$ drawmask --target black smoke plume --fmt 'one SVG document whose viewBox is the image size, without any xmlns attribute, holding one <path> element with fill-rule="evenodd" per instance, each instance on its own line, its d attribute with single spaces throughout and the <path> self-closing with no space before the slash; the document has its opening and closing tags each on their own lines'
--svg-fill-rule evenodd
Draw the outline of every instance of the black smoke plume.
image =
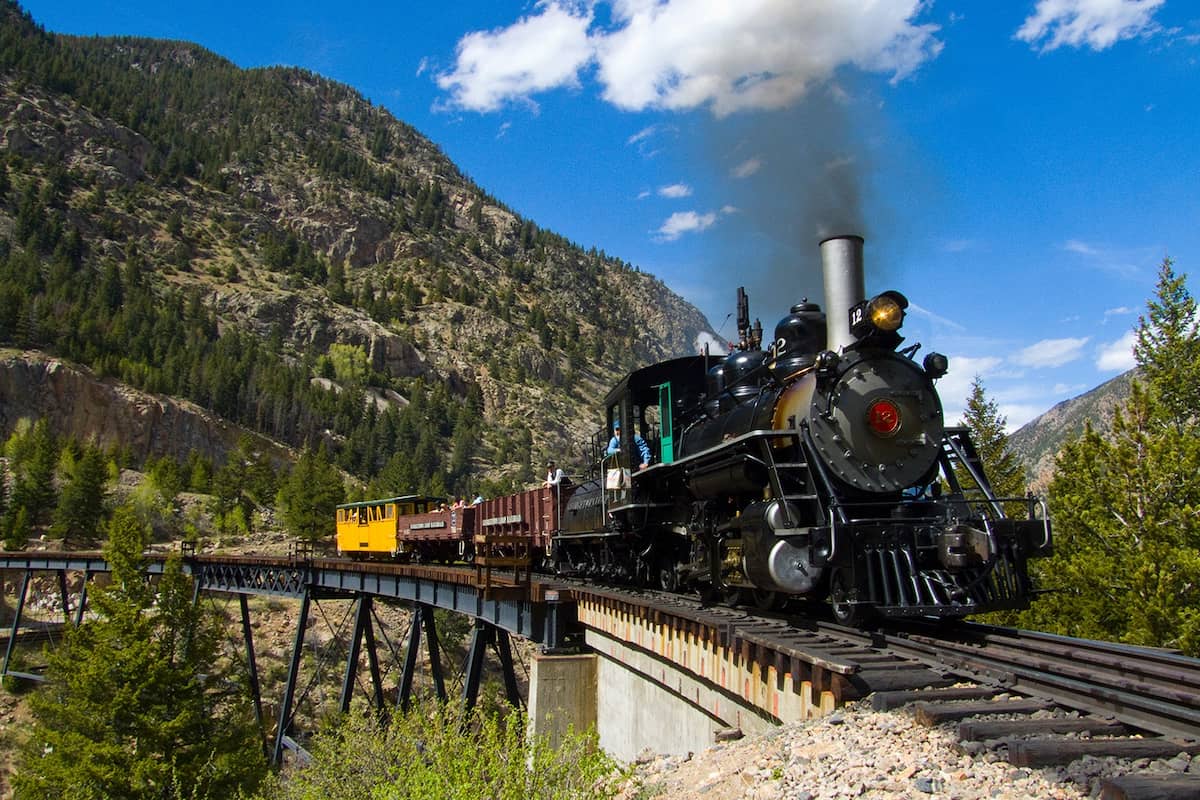
<svg viewBox="0 0 1200 800">
<path fill-rule="evenodd" d="M 737 285 L 745 285 L 751 299 L 751 314 L 762 318 L 768 333 L 775 321 L 803 297 L 824 304 L 818 242 L 832 235 L 857 234 L 867 238 L 867 287 L 875 285 L 870 254 L 872 227 L 864 214 L 875 166 L 869 136 L 881 130 L 867 101 L 854 99 L 836 85 L 814 86 L 796 107 L 772 112 L 755 112 L 707 121 L 707 162 L 724 171 L 717 183 L 730 189 L 730 206 L 718 227 L 718 251 L 713 254 L 713 282 L 728 287 L 731 303 Z M 739 176 L 736 169 L 756 161 L 761 166 L 750 175 Z"/>
</svg>

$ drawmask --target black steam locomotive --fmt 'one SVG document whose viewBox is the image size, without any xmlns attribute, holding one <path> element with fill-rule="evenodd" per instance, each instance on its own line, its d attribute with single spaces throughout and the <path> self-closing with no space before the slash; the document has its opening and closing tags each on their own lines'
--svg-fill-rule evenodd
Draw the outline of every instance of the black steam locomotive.
<svg viewBox="0 0 1200 800">
<path fill-rule="evenodd" d="M 728 356 L 699 355 L 650 365 L 629 375 L 606 397 L 607 425 L 594 436 L 590 448 L 591 476 L 569 492 L 548 556 L 554 570 L 691 592 L 768 608 L 799 597 L 828 602 L 836 619 L 850 625 L 871 614 L 889 617 L 955 617 L 1028 605 L 1032 592 L 1026 559 L 1049 554 L 1052 539 L 1043 506 L 1035 497 L 1001 498 L 994 495 L 966 429 L 946 426 L 934 381 L 948 371 L 947 358 L 934 352 L 915 362 L 918 345 L 900 348 L 907 299 L 895 291 L 864 299 L 861 237 L 835 237 L 821 243 L 829 318 L 814 304 L 800 303 L 776 326 L 774 341 L 762 349 L 760 325 L 751 326 L 745 294 L 739 289 L 739 346 Z M 625 435 L 609 439 L 622 422 Z"/>
</svg>

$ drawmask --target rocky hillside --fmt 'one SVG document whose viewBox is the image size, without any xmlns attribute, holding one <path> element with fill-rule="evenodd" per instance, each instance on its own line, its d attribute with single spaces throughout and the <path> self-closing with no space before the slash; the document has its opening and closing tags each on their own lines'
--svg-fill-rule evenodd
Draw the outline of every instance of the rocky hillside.
<svg viewBox="0 0 1200 800">
<path fill-rule="evenodd" d="M 1102 432 L 1110 430 L 1114 409 L 1128 399 L 1134 370 L 1116 377 L 1082 395 L 1062 402 L 1020 428 L 1009 437 L 1009 445 L 1025 467 L 1035 491 L 1044 491 L 1052 475 L 1055 457 L 1065 441 L 1083 431 L 1085 422 L 1090 422 L 1093 428 Z"/>
<path fill-rule="evenodd" d="M 317 420 L 344 390 L 375 396 L 371 417 L 402 407 L 422 387 L 448 386 L 450 402 L 474 403 L 483 417 L 471 472 L 488 473 L 514 457 L 508 442 L 518 441 L 522 461 L 565 450 L 598 423 L 598 398 L 624 372 L 643 363 L 692 352 L 698 335 L 711 329 L 701 314 L 656 279 L 594 248 L 586 250 L 516 214 L 463 175 L 427 138 L 353 90 L 301 69 L 243 69 L 193 44 L 125 38 L 79 38 L 47 34 L 14 4 L 4 1 L 0 12 L 0 341 L 157 394 L 172 394 L 295 448 L 319 435 L 338 448 L 365 438 L 359 419 L 339 424 Z M 89 413 L 60 408 L 70 398 L 34 395 L 0 407 L 2 434 L 23 414 L 53 414 L 81 423 Z M 236 380 L 211 375 L 222 347 L 233 347 Z M 336 369 L 349 357 L 350 346 L 366 360 L 361 370 Z M 389 454 L 375 453 L 359 470 L 376 471 Z M 205 353 L 202 363 L 186 365 L 194 341 Z M 21 359 L 7 358 L 0 371 L 26 369 Z M 223 399 L 212 387 L 223 382 L 232 396 Z M 87 438 L 88 426 L 70 432 Z"/>
</svg>

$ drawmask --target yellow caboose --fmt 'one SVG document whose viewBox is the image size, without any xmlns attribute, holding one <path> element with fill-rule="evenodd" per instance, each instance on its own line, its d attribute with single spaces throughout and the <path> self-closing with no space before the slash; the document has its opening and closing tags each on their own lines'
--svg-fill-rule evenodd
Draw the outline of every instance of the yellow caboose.
<svg viewBox="0 0 1200 800">
<path fill-rule="evenodd" d="M 374 554 L 394 556 L 403 551 L 398 535 L 397 521 L 400 517 L 426 513 L 435 510 L 445 503 L 444 499 L 417 495 L 405 495 L 386 499 L 374 500 L 338 505 L 336 513 L 336 541 L 338 554 L 359 555 L 368 556 Z"/>
</svg>

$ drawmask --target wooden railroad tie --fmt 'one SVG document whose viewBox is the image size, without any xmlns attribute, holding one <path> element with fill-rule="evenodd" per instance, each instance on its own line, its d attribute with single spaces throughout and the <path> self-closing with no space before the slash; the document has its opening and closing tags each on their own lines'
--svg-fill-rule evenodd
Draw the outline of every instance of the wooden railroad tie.
<svg viewBox="0 0 1200 800">
<path fill-rule="evenodd" d="M 1008 762 L 1019 767 L 1040 767 L 1058 764 L 1065 764 L 1084 756 L 1125 758 L 1130 759 L 1155 758 L 1168 759 L 1183 753 L 1194 755 L 1200 752 L 1200 743 L 1179 741 L 1163 738 L 1144 739 L 1038 740 L 1005 740 L 1002 744 L 1008 747 Z"/>
<path fill-rule="evenodd" d="M 957 721 L 976 716 L 1000 714 L 1029 714 L 1052 708 L 1053 704 L 1043 699 L 1017 699 L 970 702 L 942 703 L 918 703 L 913 706 L 915 717 L 920 724 L 931 727 L 942 723 Z"/>
<path fill-rule="evenodd" d="M 1200 775 L 1188 774 L 1184 775 L 1129 775 L 1104 779 L 1101 783 L 1100 800 L 1194 800 L 1200 796 Z"/>
</svg>

